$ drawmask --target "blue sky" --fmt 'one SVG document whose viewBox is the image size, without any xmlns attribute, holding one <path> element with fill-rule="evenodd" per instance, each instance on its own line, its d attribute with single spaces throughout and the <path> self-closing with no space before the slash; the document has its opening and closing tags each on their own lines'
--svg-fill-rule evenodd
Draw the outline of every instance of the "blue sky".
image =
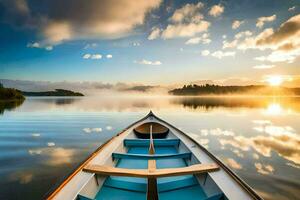
<svg viewBox="0 0 300 200">
<path fill-rule="evenodd" d="M 48 0 L 41 3 L 31 0 L 1 0 L 0 5 L 0 79 L 10 79 L 40 81 L 94 81 L 108 83 L 122 82 L 127 83 L 154 84 L 179 84 L 202 80 L 215 80 L 225 84 L 257 83 L 274 74 L 280 75 L 293 85 L 300 83 L 299 57 L 300 53 L 300 42 L 296 39 L 300 31 L 300 0 L 263 0 L 193 1 L 157 0 L 139 1 L 135 3 L 130 0 L 113 1 L 103 0 L 92 0 L 89 7 L 83 8 L 87 1 L 68 1 Z M 296 30 L 290 31 L 289 24 L 296 24 Z M 283 45 L 293 46 L 287 50 L 282 50 Z M 263 40 L 262 45 L 257 41 Z"/>
</svg>

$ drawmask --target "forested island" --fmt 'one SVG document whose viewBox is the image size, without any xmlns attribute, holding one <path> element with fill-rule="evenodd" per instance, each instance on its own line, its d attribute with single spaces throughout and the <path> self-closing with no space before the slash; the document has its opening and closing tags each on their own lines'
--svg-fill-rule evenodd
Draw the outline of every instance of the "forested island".
<svg viewBox="0 0 300 200">
<path fill-rule="evenodd" d="M 70 91 L 70 90 L 59 89 L 55 89 L 55 91 L 51 91 L 37 92 L 29 92 L 21 91 L 22 94 L 26 96 L 85 96 L 82 93 Z"/>
<path fill-rule="evenodd" d="M 269 96 L 277 96 L 283 95 L 281 96 L 290 95 L 300 95 L 300 88 L 275 87 L 262 85 L 258 85 L 238 86 L 223 86 L 211 84 L 201 85 L 192 84 L 188 85 L 185 85 L 181 88 L 177 88 L 169 91 L 169 94 L 180 96 L 194 96 L 217 95 L 246 95 Z"/>
<path fill-rule="evenodd" d="M 15 89 L 11 88 L 5 88 L 0 82 L 0 101 L 24 101 L 25 98 L 21 92 Z"/>
</svg>

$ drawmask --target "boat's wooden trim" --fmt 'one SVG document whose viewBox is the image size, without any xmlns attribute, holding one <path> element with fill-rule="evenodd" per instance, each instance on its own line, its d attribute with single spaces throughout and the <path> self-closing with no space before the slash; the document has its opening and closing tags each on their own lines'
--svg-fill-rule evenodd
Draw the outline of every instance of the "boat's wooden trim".
<svg viewBox="0 0 300 200">
<path fill-rule="evenodd" d="M 210 164 L 197 164 L 186 167 L 178 168 L 171 168 L 157 169 L 153 167 L 155 163 L 153 163 L 149 165 L 152 168 L 144 169 L 133 169 L 117 168 L 109 166 L 103 165 L 88 165 L 82 169 L 84 170 L 84 171 L 103 175 L 116 176 L 134 177 L 147 178 L 157 178 L 174 176 L 178 176 L 203 173 L 211 172 L 219 170 L 219 166 L 214 163 Z"/>
<path fill-rule="evenodd" d="M 113 137 L 111 139 L 104 143 L 99 147 L 88 157 L 76 168 L 68 175 L 66 177 L 61 183 L 55 186 L 46 193 L 44 199 L 50 200 L 54 198 L 64 187 L 67 183 L 69 183 L 72 178 L 81 171 L 84 167 L 85 166 L 96 156 L 109 144 L 113 142 L 113 140 L 125 132 L 133 126 L 143 121 L 148 118 L 148 117 L 153 115 L 154 114 L 150 111 L 146 116 L 135 122 L 131 124 L 127 127 L 118 133 Z"/>
<path fill-rule="evenodd" d="M 152 117 L 156 118 L 157 120 L 162 122 L 169 126 L 181 134 L 185 136 L 195 143 L 200 149 L 204 152 L 221 167 L 224 171 L 240 185 L 250 196 L 256 200 L 265 200 L 257 194 L 253 189 L 252 187 L 251 187 L 240 178 L 229 168 L 221 161 L 205 148 L 195 140 L 191 137 L 182 131 L 166 121 L 162 119 L 161 119 L 152 113 L 151 112 Z"/>
</svg>

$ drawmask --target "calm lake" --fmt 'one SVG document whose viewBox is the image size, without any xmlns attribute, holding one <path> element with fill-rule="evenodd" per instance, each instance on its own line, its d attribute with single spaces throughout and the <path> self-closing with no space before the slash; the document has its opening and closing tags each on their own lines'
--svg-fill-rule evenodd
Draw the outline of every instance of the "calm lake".
<svg viewBox="0 0 300 200">
<path fill-rule="evenodd" d="M 14 200 L 19 199 L 42 199 L 47 192 L 61 181 L 92 152 L 103 143 L 133 122 L 146 115 L 150 109 L 158 116 L 179 128 L 194 138 L 223 161 L 262 196 L 266 199 L 300 199 L 300 98 L 252 98 L 248 97 L 224 98 L 138 97 L 84 97 L 82 98 L 27 98 L 22 105 L 0 105 L 0 199 Z"/>
</svg>

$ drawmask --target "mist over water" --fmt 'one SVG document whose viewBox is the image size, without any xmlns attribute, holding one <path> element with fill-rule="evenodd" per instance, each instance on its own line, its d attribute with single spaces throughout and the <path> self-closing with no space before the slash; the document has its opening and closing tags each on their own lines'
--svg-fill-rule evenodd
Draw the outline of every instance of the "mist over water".
<svg viewBox="0 0 300 200">
<path fill-rule="evenodd" d="M 21 105 L 9 106 L 1 106 L 0 119 L 0 183 L 0 199 L 40 199 L 74 169 L 92 152 L 99 146 L 133 122 L 144 116 L 151 110 L 158 116 L 179 128 L 195 139 L 224 162 L 261 195 L 266 199 L 295 199 L 299 198 L 300 178 L 300 98 L 278 97 L 225 97 L 221 98 L 213 97 L 152 97 L 130 96 L 112 97 L 87 97 L 65 98 L 48 97 L 38 98 L 27 98 Z"/>
</svg>

